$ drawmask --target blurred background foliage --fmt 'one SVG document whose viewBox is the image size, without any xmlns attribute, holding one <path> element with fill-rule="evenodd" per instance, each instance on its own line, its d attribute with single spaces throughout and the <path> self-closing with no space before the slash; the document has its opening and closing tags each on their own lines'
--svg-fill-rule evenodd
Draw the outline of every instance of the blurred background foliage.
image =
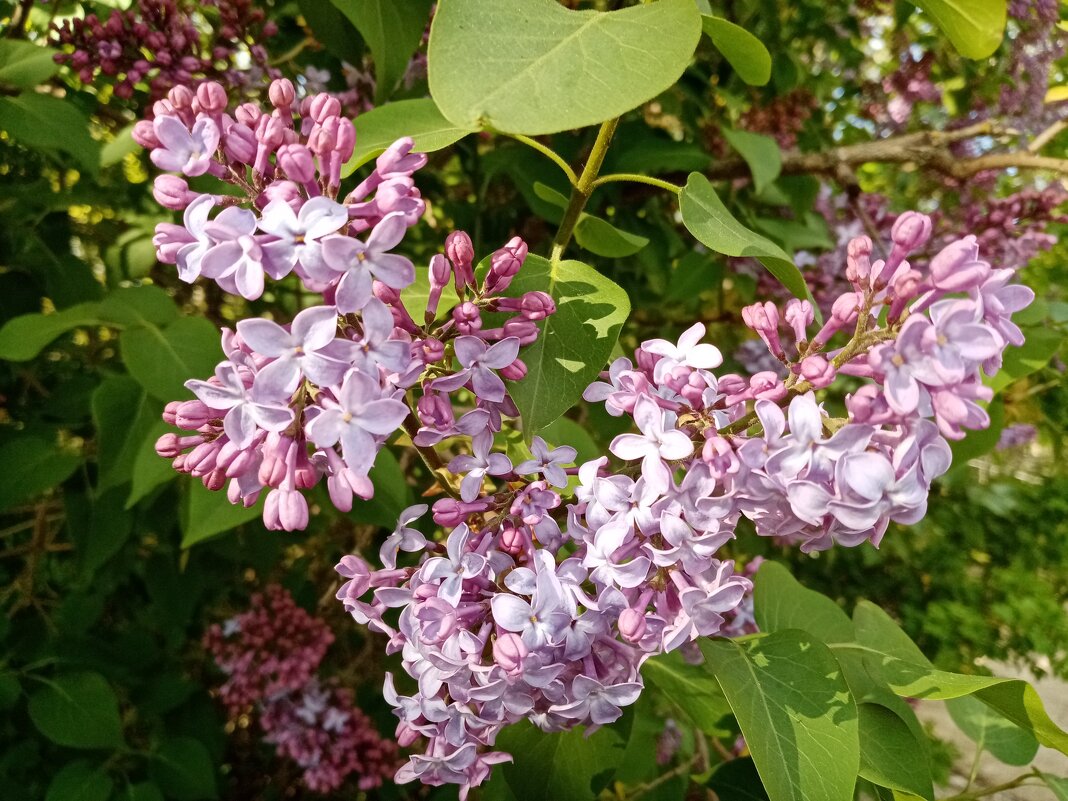
<svg viewBox="0 0 1068 801">
<path fill-rule="evenodd" d="M 298 798 L 315 796 L 298 783 L 299 770 L 261 743 L 248 717 L 229 722 L 210 694 L 221 678 L 200 644 L 205 628 L 246 609 L 250 594 L 273 581 L 330 624 L 336 636 L 323 671 L 349 686 L 385 735 L 393 729 L 378 686 L 378 651 L 332 600 L 336 559 L 359 548 L 372 553 L 400 511 L 428 485 L 418 466 L 384 452 L 375 470 L 376 498 L 345 515 L 320 501 L 304 533 L 265 532 L 257 515 L 180 478 L 153 451 L 164 401 L 182 396 L 185 377 L 209 374 L 217 359 L 217 328 L 253 313 L 291 318 L 302 302 L 292 278 L 247 304 L 206 284 L 187 286 L 154 258 L 153 229 L 173 217 L 152 199 L 152 165 L 130 138 L 130 127 L 177 81 L 211 77 L 254 100 L 262 100 L 269 75 L 286 75 L 306 92 L 335 91 L 353 116 L 390 101 L 426 96 L 425 51 L 429 1 L 398 5 L 390 33 L 404 54 L 402 62 L 368 31 L 359 0 L 0 2 L 0 324 L 37 312 L 44 316 L 0 330 L 0 697 L 0 798 L 9 799 L 86 799 Z M 1057 159 L 1065 155 L 1065 39 L 1058 2 L 1012 2 L 1005 41 L 988 60 L 963 60 L 913 4 L 878 0 L 850 3 L 699 0 L 699 4 L 751 31 L 773 55 L 769 82 L 749 87 L 706 39 L 679 85 L 624 119 L 604 169 L 680 180 L 693 169 L 723 180 L 721 193 L 737 216 L 793 253 L 817 289 L 842 280 L 844 241 L 864 231 L 887 233 L 894 214 L 912 208 L 936 214 L 938 237 L 977 233 L 994 267 L 1017 266 L 1041 300 L 1028 315 L 1028 341 L 992 410 L 995 427 L 964 440 L 921 525 L 889 531 L 881 548 L 838 549 L 811 558 L 750 536 L 732 545 L 734 556 L 787 559 L 802 582 L 848 604 L 864 596 L 889 609 L 941 668 L 981 673 L 985 660 L 1005 660 L 1068 679 L 1068 466 L 1064 336 L 1068 325 L 1068 241 L 1063 238 L 1064 171 L 1020 165 L 956 175 L 951 165 L 1009 149 Z M 600 218 L 577 237 L 584 256 L 627 290 L 635 310 L 621 337 L 624 351 L 650 335 L 671 337 L 701 319 L 732 366 L 762 369 L 737 314 L 741 306 L 776 290 L 757 265 L 704 252 L 680 229 L 673 196 L 648 186 L 614 183 L 596 194 L 587 210 Z M 416 264 L 426 264 L 451 229 L 467 229 L 482 254 L 517 233 L 544 254 L 562 210 L 551 199 L 567 187 L 544 157 L 512 139 L 480 133 L 434 153 L 418 180 L 429 214 L 405 241 Z M 620 421 L 581 406 L 545 434 L 589 456 L 610 441 Z M 120 14 L 167 35 L 153 44 L 129 33 L 79 34 L 74 20 Z M 832 154 L 849 145 L 868 147 L 859 163 L 826 164 L 815 172 L 791 167 L 799 154 Z M 891 157 L 902 138 L 925 130 L 951 135 L 915 161 Z M 553 134 L 552 148 L 579 164 L 593 135 Z M 757 191 L 746 164 L 781 164 Z M 376 798 L 428 792 L 386 786 Z M 952 141 L 952 131 L 987 126 L 966 140 Z M 606 10 L 627 3 L 566 2 Z M 334 796 L 355 797 L 352 782 Z"/>
</svg>

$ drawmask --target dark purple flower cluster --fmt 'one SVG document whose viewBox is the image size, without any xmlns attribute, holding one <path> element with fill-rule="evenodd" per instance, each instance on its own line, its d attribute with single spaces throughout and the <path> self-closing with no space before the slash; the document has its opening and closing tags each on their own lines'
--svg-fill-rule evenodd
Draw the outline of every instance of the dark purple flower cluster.
<svg viewBox="0 0 1068 801">
<path fill-rule="evenodd" d="M 359 790 L 373 789 L 391 778 L 398 765 L 397 743 L 381 737 L 367 716 L 354 705 L 352 692 L 317 678 L 319 666 L 334 637 L 325 623 L 301 609 L 286 590 L 272 584 L 263 592 L 252 595 L 249 610 L 209 629 L 204 638 L 205 647 L 228 678 L 218 692 L 232 719 L 254 710 L 266 742 L 273 744 L 279 754 L 295 761 L 303 769 L 303 781 L 313 791 L 328 792 L 337 789 L 350 776 L 355 776 Z"/>
<path fill-rule="evenodd" d="M 251 0 L 206 0 L 205 5 L 213 6 L 219 18 L 217 28 L 201 29 L 193 15 L 196 5 L 188 0 L 139 0 L 126 11 L 114 10 L 105 20 L 94 14 L 66 20 L 52 28 L 51 43 L 61 49 L 55 56 L 57 63 L 68 65 L 85 85 L 97 83 L 102 76 L 113 82 L 115 95 L 128 99 L 143 86 L 153 100 L 161 98 L 173 87 L 187 84 L 195 78 L 215 78 L 228 85 L 239 85 L 242 81 L 238 56 L 246 52 L 260 71 L 270 73 L 263 41 L 277 33 L 277 25 Z"/>
</svg>

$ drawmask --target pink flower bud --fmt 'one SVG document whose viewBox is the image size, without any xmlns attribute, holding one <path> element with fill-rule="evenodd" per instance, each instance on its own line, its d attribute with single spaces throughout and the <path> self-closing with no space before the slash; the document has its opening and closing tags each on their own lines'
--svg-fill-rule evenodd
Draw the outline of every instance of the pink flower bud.
<svg viewBox="0 0 1068 801">
<path fill-rule="evenodd" d="M 452 313 L 452 317 L 456 324 L 457 330 L 462 334 L 472 334 L 478 331 L 482 328 L 482 322 L 480 309 L 473 303 L 468 301 L 460 304 L 453 309 Z"/>
<path fill-rule="evenodd" d="M 430 261 L 429 270 L 429 275 L 430 285 L 432 289 L 440 289 L 447 286 L 452 275 L 452 269 L 445 257 L 440 254 L 435 254 Z"/>
<path fill-rule="evenodd" d="M 251 129 L 254 130 L 263 112 L 260 107 L 256 104 L 250 102 L 239 105 L 235 111 L 234 116 L 237 121 Z"/>
<path fill-rule="evenodd" d="M 638 610 L 628 607 L 621 612 L 618 619 L 618 625 L 620 636 L 625 640 L 632 643 L 636 643 L 642 638 L 645 633 L 647 625 L 645 614 Z"/>
<path fill-rule="evenodd" d="M 448 399 L 447 395 L 436 393 L 425 393 L 418 401 L 416 407 L 417 413 L 421 423 L 428 427 L 441 429 L 446 428 L 454 423 L 454 417 L 451 404 Z"/>
<path fill-rule="evenodd" d="M 505 291 L 521 268 L 528 251 L 526 243 L 520 237 L 513 237 L 506 245 L 492 254 L 491 259 L 491 265 L 485 281 L 485 293 L 490 294 L 498 294 Z"/>
<path fill-rule="evenodd" d="M 786 322 L 792 329 L 798 342 L 807 340 L 807 328 L 814 322 L 814 311 L 810 301 L 792 298 L 786 304 L 783 316 Z"/>
<path fill-rule="evenodd" d="M 295 100 L 295 90 L 292 82 L 284 78 L 280 78 L 271 82 L 268 93 L 270 102 L 277 108 L 281 110 L 289 109 Z"/>
<path fill-rule="evenodd" d="M 228 104 L 227 92 L 220 83 L 209 81 L 201 84 L 197 87 L 196 97 L 202 111 L 208 114 L 219 114 L 225 110 Z"/>
<path fill-rule="evenodd" d="M 304 202 L 304 196 L 299 186 L 292 181 L 285 180 L 283 181 L 276 181 L 266 187 L 262 194 L 263 199 L 267 202 L 275 200 L 281 200 L 286 203 L 297 213 Z"/>
<path fill-rule="evenodd" d="M 454 269 L 457 293 L 461 292 L 465 285 L 475 287 L 473 265 L 474 253 L 473 244 L 469 236 L 464 231 L 454 231 L 447 236 L 445 244 L 446 254 Z"/>
<path fill-rule="evenodd" d="M 913 251 L 923 246 L 929 239 L 932 229 L 932 222 L 930 217 L 913 211 L 908 211 L 899 216 L 893 225 L 891 231 L 891 237 L 895 245 L 909 252 Z"/>
<path fill-rule="evenodd" d="M 508 631 L 496 638 L 493 644 L 492 649 L 494 660 L 508 675 L 515 676 L 521 673 L 523 668 L 523 662 L 529 652 L 519 635 Z"/>
<path fill-rule="evenodd" d="M 273 489 L 267 496 L 263 513 L 264 524 L 267 529 L 292 531 L 306 528 L 309 518 L 309 511 L 306 499 L 301 493 L 294 490 Z"/>
<path fill-rule="evenodd" d="M 537 326 L 534 322 L 520 317 L 515 317 L 506 321 L 501 330 L 502 335 L 501 338 L 514 337 L 518 338 L 522 347 L 531 344 L 538 339 L 539 332 Z"/>
<path fill-rule="evenodd" d="M 526 544 L 526 540 L 522 532 L 513 526 L 506 524 L 502 529 L 499 539 L 499 547 L 504 551 L 514 556 L 519 555 L 523 550 Z"/>
<path fill-rule="evenodd" d="M 244 164 L 251 164 L 255 159 L 257 148 L 257 141 L 253 130 L 244 124 L 238 123 L 230 126 L 223 138 L 223 152 L 227 159 Z"/>
<path fill-rule="evenodd" d="M 846 278 L 853 283 L 861 283 L 866 280 L 871 271 L 870 257 L 873 249 L 873 244 L 870 238 L 866 236 L 861 236 L 853 239 L 847 244 L 847 263 Z"/>
<path fill-rule="evenodd" d="M 836 375 L 836 369 L 833 364 L 820 354 L 816 354 L 807 357 L 801 361 L 800 368 L 801 375 L 817 389 L 822 389 L 833 383 Z"/>
<path fill-rule="evenodd" d="M 165 208 L 176 210 L 184 210 L 192 201 L 198 197 L 197 193 L 191 192 L 186 181 L 178 176 L 169 174 L 161 174 L 156 176 L 153 185 L 153 196 L 158 203 Z"/>
<path fill-rule="evenodd" d="M 943 249 L 930 261 L 930 271 L 932 282 L 936 288 L 948 292 L 965 291 L 981 284 L 990 274 L 990 264 L 979 260 L 978 246 L 975 235 L 970 235 L 950 244 Z"/>
<path fill-rule="evenodd" d="M 753 399 L 763 399 L 777 401 L 786 396 L 787 390 L 782 380 L 774 371 L 763 371 L 755 374 L 750 379 L 749 386 Z"/>
<path fill-rule="evenodd" d="M 316 173 L 315 161 L 312 152 L 305 146 L 301 144 L 287 144 L 280 147 L 277 153 L 277 160 L 279 165 L 285 173 L 287 177 L 300 184 L 307 184 L 314 181 Z"/>
<path fill-rule="evenodd" d="M 521 299 L 520 311 L 527 320 L 535 321 L 543 319 L 555 313 L 556 309 L 555 303 L 551 296 L 541 291 L 532 291 L 524 294 Z"/>
<path fill-rule="evenodd" d="M 338 123 L 336 143 L 336 148 L 339 156 L 342 163 L 347 161 L 352 157 L 354 150 L 356 138 L 355 128 L 351 120 L 347 118 L 341 118 Z"/>
<path fill-rule="evenodd" d="M 463 503 L 452 498 L 443 498 L 434 503 L 432 509 L 432 515 L 434 522 L 438 525 L 450 528 L 457 526 L 466 518 L 466 513 Z"/>
<path fill-rule="evenodd" d="M 421 153 L 411 153 L 415 142 L 409 137 L 403 137 L 396 141 L 380 155 L 376 161 L 376 171 L 383 176 L 396 173 L 411 174 L 426 164 L 427 156 Z"/>
<path fill-rule="evenodd" d="M 521 359 L 517 358 L 510 364 L 503 368 L 499 372 L 500 376 L 505 379 L 511 381 L 518 381 L 525 377 L 527 373 L 527 368 L 525 364 Z"/>
<path fill-rule="evenodd" d="M 832 317 L 840 323 L 839 327 L 855 323 L 860 311 L 861 296 L 854 292 L 850 292 L 842 295 L 837 298 L 832 306 Z"/>
<path fill-rule="evenodd" d="M 176 110 L 191 109 L 195 96 L 194 92 L 187 86 L 179 85 L 173 87 L 169 92 L 167 97 L 170 102 L 172 107 Z"/>
<path fill-rule="evenodd" d="M 172 459 L 178 456 L 184 450 L 180 447 L 178 434 L 173 433 L 166 433 L 159 438 L 155 444 L 155 452 L 162 458 Z"/>
<path fill-rule="evenodd" d="M 340 116 L 341 111 L 340 100 L 326 93 L 320 93 L 312 97 L 309 107 L 309 116 L 318 123 L 322 124 L 327 118 Z"/>
<path fill-rule="evenodd" d="M 148 120 L 140 120 L 134 126 L 132 132 L 132 137 L 136 143 L 147 149 L 152 149 L 162 146 L 155 134 L 154 126 L 152 122 Z"/>
</svg>

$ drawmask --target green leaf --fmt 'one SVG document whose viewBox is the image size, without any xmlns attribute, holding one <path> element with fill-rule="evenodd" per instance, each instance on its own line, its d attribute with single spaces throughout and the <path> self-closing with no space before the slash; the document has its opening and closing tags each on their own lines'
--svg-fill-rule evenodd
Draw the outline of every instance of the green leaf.
<svg viewBox="0 0 1068 801">
<path fill-rule="evenodd" d="M 168 797 L 182 801 L 197 801 L 217 798 L 218 794 L 213 761 L 206 747 L 198 740 L 191 737 L 183 736 L 166 740 L 153 755 L 149 770 L 152 780 L 163 789 Z"/>
<path fill-rule="evenodd" d="M 341 11 L 331 3 L 320 0 L 297 0 L 297 4 L 306 23 L 310 27 L 316 41 L 324 46 L 329 52 L 340 60 L 353 64 L 360 64 L 365 53 L 365 45 L 360 35 Z"/>
<path fill-rule="evenodd" d="M 46 347 L 61 335 L 76 328 L 100 325 L 99 303 L 82 303 L 51 314 L 30 314 L 17 317 L 7 322 L 0 330 L 0 358 L 9 361 L 22 362 L 32 360 Z"/>
<path fill-rule="evenodd" d="M 1068 778 L 1061 778 L 1048 775 L 1036 769 L 1036 773 L 1052 792 L 1057 801 L 1068 801 Z"/>
<path fill-rule="evenodd" d="M 866 654 L 869 667 L 876 671 L 895 693 L 903 697 L 940 700 L 972 695 L 1009 720 L 1029 732 L 1042 744 L 1068 755 L 1068 734 L 1056 725 L 1045 711 L 1041 698 L 1031 685 L 1023 680 L 958 674 L 935 669 L 918 648 L 881 608 L 862 600 L 854 610 L 854 624 L 860 649 Z"/>
<path fill-rule="evenodd" d="M 744 642 L 705 640 L 700 646 L 736 716 L 770 801 L 851 801 L 860 759 L 857 709 L 836 659 L 825 645 L 805 631 L 785 630 Z"/>
<path fill-rule="evenodd" d="M 389 449 L 383 449 L 378 454 L 368 476 L 374 485 L 374 496 L 365 502 L 355 497 L 351 516 L 360 522 L 371 523 L 389 529 L 394 528 L 401 512 L 413 502 L 412 491 L 397 459 Z"/>
<path fill-rule="evenodd" d="M 92 505 L 89 524 L 86 532 L 77 544 L 80 576 L 84 583 L 89 583 L 98 569 L 120 550 L 132 533 L 133 521 L 131 515 L 123 509 L 124 492 L 117 488 L 95 498 Z"/>
<path fill-rule="evenodd" d="M 41 45 L 14 39 L 2 39 L 0 43 L 0 83 L 22 89 L 31 89 L 48 79 L 58 71 L 59 65 L 52 59 L 56 51 Z"/>
<path fill-rule="evenodd" d="M 650 243 L 648 238 L 621 230 L 602 218 L 583 213 L 574 230 L 575 241 L 586 250 L 607 258 L 623 258 L 635 254 Z"/>
<path fill-rule="evenodd" d="M 391 102 L 358 115 L 354 120 L 356 135 L 356 145 L 353 156 L 344 166 L 341 175 L 345 177 L 378 156 L 400 137 L 409 136 L 414 140 L 414 151 L 428 153 L 448 147 L 473 131 L 450 123 L 440 112 L 431 98 L 422 98 Z"/>
<path fill-rule="evenodd" d="M 621 123 L 606 158 L 602 173 L 622 172 L 655 175 L 666 173 L 702 171 L 711 164 L 712 158 L 701 146 L 693 142 L 674 140 L 661 131 L 649 127 L 643 123 Z"/>
<path fill-rule="evenodd" d="M 89 119 L 68 100 L 49 95 L 34 93 L 24 93 L 14 97 L 0 97 L 0 129 L 4 130 L 20 144 L 31 149 L 48 151 L 60 150 L 72 156 L 87 172 L 97 173 L 100 163 L 100 145 L 89 135 Z"/>
<path fill-rule="evenodd" d="M 164 797 L 157 785 L 151 782 L 143 782 L 136 784 L 128 785 L 127 790 L 128 798 L 122 801 L 163 801 Z"/>
<path fill-rule="evenodd" d="M 37 436 L 19 436 L 0 446 L 0 475 L 10 477 L 7 481 L 0 482 L 0 509 L 6 509 L 65 481 L 82 462 L 82 456 L 59 450 L 55 442 L 46 440 Z M 18 480 L 9 480 L 15 476 Z"/>
<path fill-rule="evenodd" d="M 393 0 L 330 0 L 350 20 L 363 37 L 371 51 L 375 66 L 376 88 L 376 102 L 380 103 L 391 94 L 404 75 L 411 57 L 418 47 L 429 20 L 433 0 L 407 0 L 400 2 Z"/>
<path fill-rule="evenodd" d="M 976 699 L 967 696 L 946 700 L 946 707 L 957 726 L 975 743 L 980 751 L 985 750 L 1004 763 L 1017 766 L 1029 765 L 1037 753 L 1040 744 L 1031 733 L 1022 729 Z"/>
<path fill-rule="evenodd" d="M 833 600 L 815 591 L 803 587 L 790 573 L 787 568 L 775 562 L 764 561 L 759 568 L 754 579 L 754 613 L 760 631 L 773 632 L 785 629 L 797 629 L 808 632 L 828 643 L 853 641 L 855 637 L 853 625 L 848 616 Z"/>
<path fill-rule="evenodd" d="M 184 385 L 185 381 L 194 378 L 205 378 L 211 375 L 221 356 L 218 330 L 207 320 L 200 317 L 182 317 L 162 329 L 155 326 L 145 326 L 128 329 L 120 336 L 121 352 L 128 371 L 152 396 L 167 401 L 189 397 Z"/>
<path fill-rule="evenodd" d="M 101 167 L 105 168 L 120 163 L 128 154 L 137 153 L 140 149 L 140 145 L 133 139 L 132 134 L 134 123 L 130 123 L 115 133 L 113 138 L 101 146 Z"/>
<path fill-rule="evenodd" d="M 86 760 L 78 760 L 67 764 L 54 775 L 46 792 L 45 801 L 108 801 L 113 789 L 113 782 L 101 768 Z"/>
<path fill-rule="evenodd" d="M 655 688 L 678 708 L 679 712 L 710 736 L 719 737 L 727 736 L 730 730 L 721 724 L 731 713 L 731 708 L 719 684 L 707 665 L 694 665 L 689 663 L 677 652 L 655 656 L 642 666 L 642 674 L 647 684 Z"/>
<path fill-rule="evenodd" d="M 702 15 L 703 31 L 731 65 L 746 84 L 758 86 L 766 85 L 771 75 L 772 59 L 767 49 L 759 39 L 741 27 L 723 18 L 710 15 Z"/>
<path fill-rule="evenodd" d="M 753 178 L 754 189 L 758 195 L 780 175 L 782 163 L 780 150 L 776 141 L 769 136 L 742 130 L 735 130 L 724 127 L 720 131 L 730 145 L 742 156 L 749 168 Z"/>
<path fill-rule="evenodd" d="M 150 400 L 144 388 L 128 376 L 115 375 L 107 378 L 97 387 L 92 399 L 92 412 L 99 439 L 97 458 L 100 472 L 96 490 L 101 491 L 130 481 L 134 477 L 135 458 L 147 433 L 160 418 L 162 407 L 158 401 Z"/>
<path fill-rule="evenodd" d="M 809 297 L 807 286 L 800 272 L 791 259 L 781 248 L 766 238 L 747 228 L 731 215 L 706 177 L 697 173 L 692 173 L 680 195 L 680 208 L 684 225 L 695 238 L 714 251 L 735 257 L 752 257 L 757 259 L 795 296 L 801 298 Z"/>
<path fill-rule="evenodd" d="M 996 394 L 1017 380 L 1032 374 L 1045 367 L 1060 348 L 1064 341 L 1064 336 L 1061 332 L 1043 325 L 1022 327 L 1025 338 L 1023 346 L 1007 348 L 1001 370 L 986 382 Z"/>
<path fill-rule="evenodd" d="M 124 508 L 129 509 L 157 487 L 178 477 L 178 472 L 173 468 L 170 460 L 160 457 L 155 450 L 155 443 L 162 435 L 173 431 L 174 429 L 161 420 L 157 420 L 146 431 L 133 458 L 133 472 L 131 489 Z"/>
<path fill-rule="evenodd" d="M 553 0 L 440 0 L 433 24 L 428 51 L 430 93 L 446 117 L 460 127 L 493 129 L 511 133 L 538 135 L 593 125 L 618 116 L 650 100 L 674 85 L 690 62 L 700 34 L 700 17 L 693 0 L 663 0 L 610 12 L 568 10 Z"/>
<path fill-rule="evenodd" d="M 117 698 L 106 680 L 95 672 L 63 674 L 31 696 L 28 705 L 29 714 L 36 727 L 43 735 L 57 744 L 75 748 L 117 749 L 123 746 L 124 742 Z"/>
<path fill-rule="evenodd" d="M 140 325 L 167 325 L 180 317 L 180 312 L 173 299 L 161 288 L 150 285 L 118 289 L 112 292 L 99 304 L 99 315 L 104 320 L 125 326 Z"/>
<path fill-rule="evenodd" d="M 205 540 L 228 531 L 261 516 L 266 492 L 262 493 L 258 501 L 250 507 L 230 503 L 225 490 L 215 491 L 208 490 L 200 481 L 196 479 L 189 481 L 183 503 L 182 514 L 182 533 L 181 548 L 188 548 Z"/>
<path fill-rule="evenodd" d="M 596 459 L 602 454 L 603 450 L 592 438 L 586 427 L 567 417 L 561 417 L 540 430 L 539 434 L 546 442 L 553 446 L 570 446 L 575 448 L 577 452 L 575 463 L 579 464 Z"/>
<path fill-rule="evenodd" d="M 7 710 L 15 705 L 21 696 L 22 691 L 20 683 L 16 675 L 11 673 L 0 673 L 0 710 Z"/>
<path fill-rule="evenodd" d="M 984 59 L 996 51 L 1003 38 L 1006 20 L 1006 0 L 921 0 L 913 0 L 914 4 L 929 14 L 938 26 L 947 36 L 957 51 L 968 59 Z"/>
<path fill-rule="evenodd" d="M 608 785 L 625 751 L 626 743 L 617 726 L 601 729 L 587 738 L 580 728 L 564 733 L 548 734 L 525 722 L 506 728 L 498 737 L 496 747 L 513 755 L 514 762 L 504 764 L 499 769 L 517 801 L 563 801 L 567 799 L 592 799 Z"/>
<path fill-rule="evenodd" d="M 931 801 L 934 796 L 931 772 L 925 748 L 918 740 L 906 722 L 891 710 L 881 705 L 872 703 L 858 704 L 860 749 L 861 759 L 859 775 L 867 780 L 886 788 L 904 791 Z"/>
<path fill-rule="evenodd" d="M 716 793 L 717 798 L 727 801 L 768 801 L 768 797 L 752 759 L 740 758 L 722 763 L 716 767 L 706 786 Z"/>
<path fill-rule="evenodd" d="M 521 412 L 524 432 L 528 438 L 558 418 L 579 400 L 583 391 L 596 377 L 608 361 L 622 325 L 630 311 L 630 303 L 624 290 L 589 266 L 577 261 L 564 261 L 553 265 L 542 257 L 529 254 L 523 268 L 509 288 L 508 294 L 517 297 L 529 291 L 538 290 L 551 294 L 558 311 L 545 320 L 543 330 L 537 341 L 521 351 L 520 356 L 528 368 L 528 375 L 520 381 L 509 384 L 509 391 Z"/>
</svg>

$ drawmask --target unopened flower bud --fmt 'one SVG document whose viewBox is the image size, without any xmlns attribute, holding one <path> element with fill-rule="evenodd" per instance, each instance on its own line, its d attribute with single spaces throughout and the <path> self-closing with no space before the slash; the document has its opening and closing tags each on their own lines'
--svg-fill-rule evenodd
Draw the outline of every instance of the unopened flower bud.
<svg viewBox="0 0 1068 801">
<path fill-rule="evenodd" d="M 506 245 L 493 253 L 491 257 L 491 265 L 485 281 L 485 293 L 490 294 L 498 294 L 506 290 L 514 277 L 520 270 L 526 257 L 528 250 L 526 243 L 519 237 L 513 237 Z"/>
<path fill-rule="evenodd" d="M 229 160 L 245 164 L 251 164 L 255 159 L 258 144 L 253 130 L 246 125 L 238 123 L 230 126 L 223 138 L 223 153 Z"/>
<path fill-rule="evenodd" d="M 152 122 L 148 120 L 140 120 L 134 126 L 132 132 L 132 137 L 136 143 L 147 149 L 152 149 L 162 146 L 155 134 L 154 126 Z"/>
<path fill-rule="evenodd" d="M 219 82 L 209 81 L 199 85 L 196 94 L 197 100 L 202 111 L 209 114 L 218 114 L 224 111 L 229 103 L 226 91 Z"/>
<path fill-rule="evenodd" d="M 469 236 L 464 231 L 454 231 L 446 237 L 445 248 L 446 254 L 454 269 L 457 294 L 462 292 L 465 286 L 469 286 L 473 288 L 475 284 L 473 266 L 474 253 L 473 244 Z"/>
<path fill-rule="evenodd" d="M 303 144 L 287 144 L 280 147 L 277 154 L 277 160 L 279 165 L 288 177 L 299 184 L 307 184 L 314 181 L 316 173 L 315 161 L 312 152 Z"/>
<path fill-rule="evenodd" d="M 281 110 L 289 109 L 295 101 L 296 94 L 292 82 L 284 78 L 280 78 L 272 81 L 269 87 L 268 95 L 271 103 L 277 108 Z"/>
<path fill-rule="evenodd" d="M 938 289 L 948 292 L 964 291 L 979 285 L 989 276 L 990 264 L 980 261 L 977 242 L 975 235 L 970 235 L 950 244 L 940 251 L 930 262 L 930 272 L 933 285 Z"/>
<path fill-rule="evenodd" d="M 893 225 L 891 231 L 891 237 L 895 245 L 909 252 L 913 251 L 923 246 L 929 239 L 932 229 L 932 222 L 929 216 L 913 211 L 908 211 L 899 216 Z"/>
<path fill-rule="evenodd" d="M 178 176 L 164 173 L 156 176 L 153 183 L 153 195 L 157 202 L 165 208 L 176 210 L 183 210 L 199 195 L 190 191 L 187 182 Z"/>
<path fill-rule="evenodd" d="M 480 309 L 475 304 L 468 301 L 460 304 L 453 309 L 452 313 L 452 317 L 456 324 L 458 331 L 462 334 L 472 334 L 478 331 L 482 328 L 482 322 Z"/>
<path fill-rule="evenodd" d="M 522 296 L 520 304 L 520 310 L 524 318 L 531 321 L 541 320 L 555 313 L 557 308 L 551 296 L 541 291 L 529 291 Z"/>
<path fill-rule="evenodd" d="M 195 97 L 194 93 L 189 87 L 182 85 L 178 85 L 171 88 L 167 95 L 172 107 L 176 110 L 191 109 Z"/>
<path fill-rule="evenodd" d="M 309 106 L 310 117 L 318 123 L 322 124 L 327 118 L 340 116 L 341 111 L 340 100 L 326 93 L 319 93 L 312 97 Z"/>
<path fill-rule="evenodd" d="M 496 638 L 492 647 L 492 651 L 495 663 L 508 675 L 515 676 L 522 672 L 523 662 L 529 652 L 519 635 L 511 632 L 507 632 Z"/>
<path fill-rule="evenodd" d="M 527 373 L 527 368 L 525 364 L 521 359 L 517 358 L 510 364 L 503 368 L 499 372 L 500 376 L 506 380 L 513 381 L 518 381 L 525 377 Z"/>
<path fill-rule="evenodd" d="M 820 354 L 814 354 L 803 359 L 800 364 L 800 370 L 802 377 L 812 384 L 815 389 L 822 389 L 833 383 L 837 371 L 833 364 Z"/>
<path fill-rule="evenodd" d="M 536 324 L 532 321 L 519 317 L 513 317 L 506 321 L 501 331 L 502 334 L 501 338 L 514 337 L 518 338 L 522 347 L 533 343 L 538 338 L 539 332 Z"/>
<path fill-rule="evenodd" d="M 628 607 L 621 612 L 618 619 L 618 625 L 620 636 L 625 640 L 632 643 L 636 643 L 644 636 L 647 626 L 645 614 L 639 610 Z"/>
<path fill-rule="evenodd" d="M 852 283 L 864 283 L 871 271 L 870 257 L 873 249 L 873 244 L 870 238 L 866 236 L 860 236 L 852 239 L 847 246 L 847 263 L 846 278 Z"/>
</svg>

